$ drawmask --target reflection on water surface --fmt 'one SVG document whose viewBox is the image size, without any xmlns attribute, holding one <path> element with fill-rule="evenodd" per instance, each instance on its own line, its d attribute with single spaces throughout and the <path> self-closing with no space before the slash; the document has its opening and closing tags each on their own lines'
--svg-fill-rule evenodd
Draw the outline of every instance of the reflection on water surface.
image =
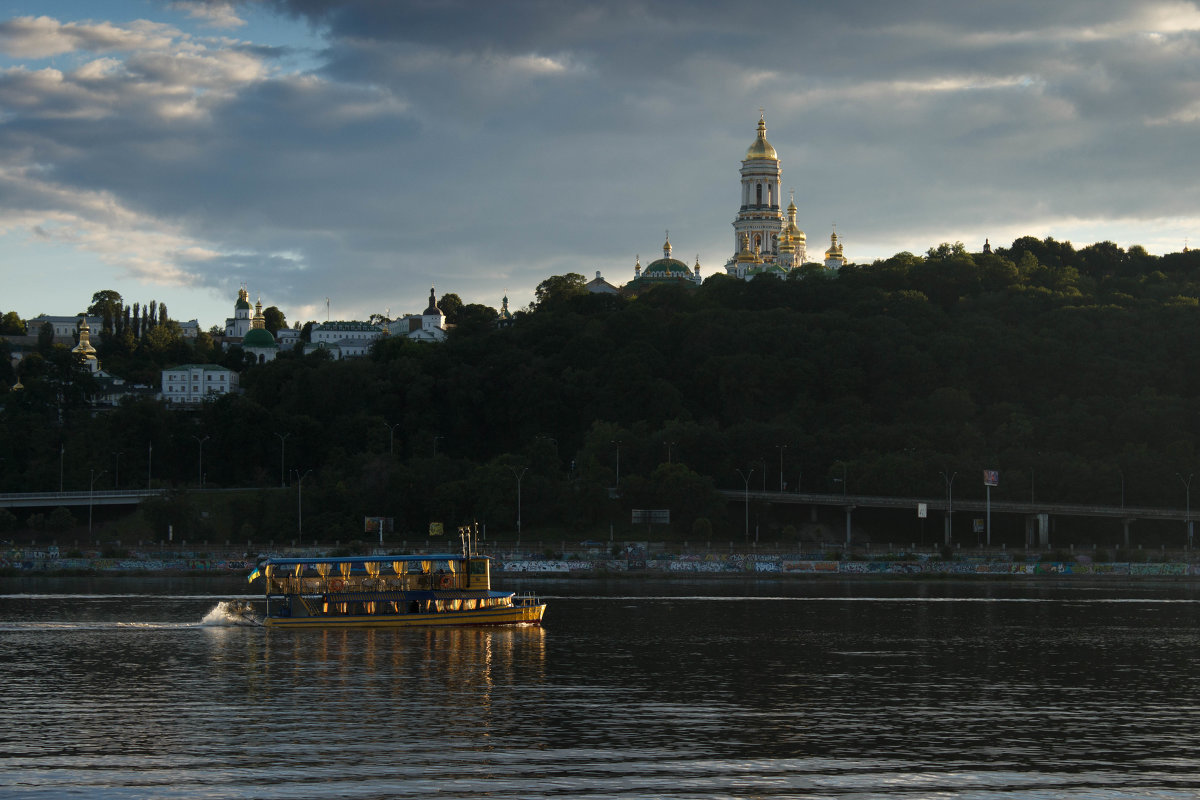
<svg viewBox="0 0 1200 800">
<path fill-rule="evenodd" d="M 0 599 L 0 673 L 8 714 L 0 738 L 0 794 L 9 797 L 491 797 L 1184 798 L 1200 794 L 1200 748 L 1193 655 L 1200 643 L 1200 597 L 1186 585 L 1125 585 L 1095 588 L 1033 584 L 757 582 L 752 584 L 562 581 L 535 586 L 552 598 L 544 628 L 283 631 L 222 624 L 215 610 L 238 586 L 109 579 L 76 596 L 59 582 L 10 581 Z"/>
</svg>

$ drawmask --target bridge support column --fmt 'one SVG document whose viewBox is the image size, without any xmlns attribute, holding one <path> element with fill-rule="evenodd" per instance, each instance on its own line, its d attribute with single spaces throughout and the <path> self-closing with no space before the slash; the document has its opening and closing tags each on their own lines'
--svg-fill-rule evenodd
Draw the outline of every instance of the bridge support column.
<svg viewBox="0 0 1200 800">
<path fill-rule="evenodd" d="M 1123 536 L 1124 546 L 1127 550 L 1130 546 L 1130 529 L 1131 525 L 1134 520 L 1129 518 L 1127 518 L 1122 521 L 1123 529 Z"/>
<path fill-rule="evenodd" d="M 1050 515 L 1045 513 L 1034 514 L 1025 517 L 1025 537 L 1026 547 L 1031 547 L 1036 542 L 1039 547 L 1049 548 L 1050 522 Z"/>
<path fill-rule="evenodd" d="M 851 522 L 852 518 L 852 512 L 856 506 L 847 506 L 844 508 L 846 521 L 846 533 L 845 546 L 849 549 L 852 545 L 852 526 Z"/>
<path fill-rule="evenodd" d="M 1035 516 L 1037 520 L 1039 546 L 1047 549 L 1050 545 L 1050 514 L 1042 513 Z"/>
</svg>

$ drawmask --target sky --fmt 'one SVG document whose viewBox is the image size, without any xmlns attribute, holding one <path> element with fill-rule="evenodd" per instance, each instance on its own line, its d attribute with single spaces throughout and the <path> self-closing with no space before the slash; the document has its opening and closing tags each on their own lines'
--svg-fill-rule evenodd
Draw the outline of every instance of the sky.
<svg viewBox="0 0 1200 800">
<path fill-rule="evenodd" d="M 1030 235 L 1086 244 L 1106 240 L 1163 254 L 1200 241 L 1200 187 L 1194 164 L 1200 129 L 1200 6 L 1177 0 L 863 0 L 742 3 L 664 0 L 490 2 L 451 0 L 0 0 L 0 312 L 79 314 L 99 289 L 116 289 L 129 302 L 159 300 L 176 319 L 223 325 L 241 287 L 298 322 L 332 319 L 421 313 L 431 286 L 472 303 L 523 308 L 543 278 L 571 272 L 620 284 L 632 279 L 634 259 L 654 260 L 669 229 L 675 256 L 713 275 L 733 253 L 740 165 L 762 112 L 812 253 L 824 251 L 835 224 L 849 260 L 861 263 L 960 240 L 973 250 Z"/>
</svg>

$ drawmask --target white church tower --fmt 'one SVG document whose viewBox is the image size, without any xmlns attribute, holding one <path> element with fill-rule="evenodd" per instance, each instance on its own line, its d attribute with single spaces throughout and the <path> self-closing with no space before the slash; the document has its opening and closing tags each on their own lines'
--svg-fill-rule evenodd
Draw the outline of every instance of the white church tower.
<svg viewBox="0 0 1200 800">
<path fill-rule="evenodd" d="M 781 212 L 781 165 L 776 150 L 767 142 L 765 119 L 760 115 L 756 139 L 749 148 L 741 166 L 741 203 L 739 212 L 733 224 L 735 236 L 735 253 L 741 252 L 742 234 L 747 234 L 751 251 L 764 258 L 778 253 L 778 238 L 783 229 L 783 216 Z"/>
</svg>

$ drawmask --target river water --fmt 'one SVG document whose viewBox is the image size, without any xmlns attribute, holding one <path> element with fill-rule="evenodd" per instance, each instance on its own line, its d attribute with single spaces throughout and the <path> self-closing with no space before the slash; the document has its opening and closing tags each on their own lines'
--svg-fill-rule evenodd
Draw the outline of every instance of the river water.
<svg viewBox="0 0 1200 800">
<path fill-rule="evenodd" d="M 998 582 L 845 582 L 803 580 L 678 582 L 574 580 L 527 582 L 550 601 L 544 627 L 514 629 L 281 631 L 237 624 L 220 605 L 246 587 L 227 580 L 125 578 L 121 579 L 6 579 L 0 586 L 0 797 L 13 798 L 942 798 L 1148 799 L 1200 797 L 1200 589 L 1189 584 Z"/>
</svg>

